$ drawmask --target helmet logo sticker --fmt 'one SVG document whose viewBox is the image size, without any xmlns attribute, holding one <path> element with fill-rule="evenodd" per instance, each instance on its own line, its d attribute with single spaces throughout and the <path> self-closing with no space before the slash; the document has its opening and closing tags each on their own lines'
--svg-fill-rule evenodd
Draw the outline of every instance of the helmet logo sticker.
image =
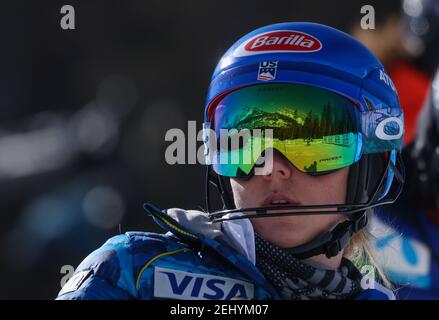
<svg viewBox="0 0 439 320">
<path fill-rule="evenodd" d="M 380 122 L 377 126 L 375 130 L 375 133 L 376 137 L 382 140 L 396 140 L 401 138 L 403 134 L 403 128 L 404 124 L 403 124 L 402 120 L 396 117 L 389 117 Z"/>
<path fill-rule="evenodd" d="M 259 67 L 257 80 L 265 81 L 274 80 L 276 76 L 276 73 L 278 61 L 262 61 L 259 63 Z"/>
<path fill-rule="evenodd" d="M 382 70 L 380 70 L 380 80 L 381 80 L 388 86 L 396 93 L 397 93 L 396 87 L 395 86 L 390 77 Z"/>
<path fill-rule="evenodd" d="M 243 43 L 235 50 L 234 55 L 237 56 L 243 56 L 275 52 L 296 52 L 300 53 L 315 52 L 321 50 L 323 44 L 316 38 L 303 32 L 287 30 L 279 30 L 262 33 L 249 39 Z"/>
</svg>

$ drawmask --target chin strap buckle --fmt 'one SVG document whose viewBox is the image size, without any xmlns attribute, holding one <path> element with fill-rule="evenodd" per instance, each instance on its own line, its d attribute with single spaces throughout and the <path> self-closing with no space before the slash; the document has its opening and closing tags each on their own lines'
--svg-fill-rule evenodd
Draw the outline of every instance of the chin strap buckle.
<svg viewBox="0 0 439 320">
<path fill-rule="evenodd" d="M 346 221 L 337 225 L 332 232 L 332 238 L 327 244 L 324 249 L 326 257 L 330 258 L 335 256 L 348 245 L 354 233 L 364 228 L 367 224 L 367 217 L 366 213 L 364 213 L 355 219 Z"/>
<path fill-rule="evenodd" d="M 357 232 L 362 229 L 367 225 L 368 221 L 367 214 L 365 213 L 363 213 L 360 217 L 354 220 L 352 220 L 353 224 L 353 232 Z"/>
<path fill-rule="evenodd" d="M 352 228 L 352 224 L 350 224 L 350 226 L 346 228 L 340 234 L 336 236 L 336 239 L 335 239 L 329 243 L 328 244 L 325 249 L 325 253 L 326 257 L 330 258 L 336 256 L 349 242 L 351 238 L 353 233 Z"/>
</svg>

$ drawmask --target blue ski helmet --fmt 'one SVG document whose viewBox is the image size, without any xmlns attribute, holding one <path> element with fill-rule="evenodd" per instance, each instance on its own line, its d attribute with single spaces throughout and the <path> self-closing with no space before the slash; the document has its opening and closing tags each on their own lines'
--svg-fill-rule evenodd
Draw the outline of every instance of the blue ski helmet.
<svg viewBox="0 0 439 320">
<path fill-rule="evenodd" d="M 356 163 L 350 166 L 347 203 L 355 204 L 356 231 L 366 224 L 365 211 L 379 204 L 388 194 L 395 179 L 399 181 L 398 196 L 405 178 L 397 166 L 401 167 L 400 154 L 403 132 L 403 115 L 395 86 L 380 62 L 369 49 L 349 35 L 331 27 L 316 23 L 302 22 L 288 22 L 265 26 L 249 33 L 241 38 L 224 54 L 213 72 L 207 96 L 204 115 L 204 125 L 209 128 L 216 107 L 223 98 L 236 90 L 255 85 L 270 83 L 283 83 L 305 85 L 325 89 L 338 94 L 355 103 L 360 112 L 369 115 L 361 119 L 362 125 L 368 127 L 363 130 L 363 148 L 369 151 L 359 155 Z M 221 217 L 235 208 L 224 178 L 218 175 L 212 182 L 219 187 L 224 205 L 227 209 L 215 217 Z M 383 120 L 393 122 L 392 133 L 378 134 L 377 128 Z M 387 204 L 395 201 L 394 197 Z"/>
</svg>

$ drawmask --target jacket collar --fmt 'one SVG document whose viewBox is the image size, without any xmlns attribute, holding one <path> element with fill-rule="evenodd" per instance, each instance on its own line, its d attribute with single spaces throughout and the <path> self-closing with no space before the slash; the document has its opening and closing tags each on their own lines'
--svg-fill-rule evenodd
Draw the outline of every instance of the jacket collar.
<svg viewBox="0 0 439 320">
<path fill-rule="evenodd" d="M 267 281 L 263 275 L 255 265 L 254 237 L 253 230 L 249 221 L 238 223 L 226 221 L 222 222 L 212 223 L 209 219 L 206 213 L 196 210 L 187 210 L 176 208 L 161 210 L 147 202 L 143 207 L 153 218 L 156 223 L 180 239 L 193 247 L 201 249 L 205 246 L 209 247 L 229 261 L 250 278 L 256 284 L 262 287 L 270 293 L 275 299 L 280 297 L 272 285 Z"/>
</svg>

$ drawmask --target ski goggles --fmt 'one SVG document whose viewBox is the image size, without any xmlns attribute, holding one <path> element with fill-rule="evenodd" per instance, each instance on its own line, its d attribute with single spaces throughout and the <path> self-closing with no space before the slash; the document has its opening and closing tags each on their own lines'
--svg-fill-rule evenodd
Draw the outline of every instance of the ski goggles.
<svg viewBox="0 0 439 320">
<path fill-rule="evenodd" d="M 404 126 L 403 121 L 403 113 L 401 109 L 377 105 L 375 110 L 361 111 L 360 106 L 347 98 L 326 89 L 300 84 L 272 83 L 245 87 L 234 91 L 224 96 L 218 103 L 209 122 L 204 123 L 205 163 L 210 164 L 218 175 L 230 177 L 247 177 L 255 167 L 259 167 L 265 161 L 264 156 L 266 149 L 277 150 L 301 172 L 313 174 L 322 174 L 350 166 L 359 160 L 362 154 L 389 151 L 402 148 Z"/>
</svg>

